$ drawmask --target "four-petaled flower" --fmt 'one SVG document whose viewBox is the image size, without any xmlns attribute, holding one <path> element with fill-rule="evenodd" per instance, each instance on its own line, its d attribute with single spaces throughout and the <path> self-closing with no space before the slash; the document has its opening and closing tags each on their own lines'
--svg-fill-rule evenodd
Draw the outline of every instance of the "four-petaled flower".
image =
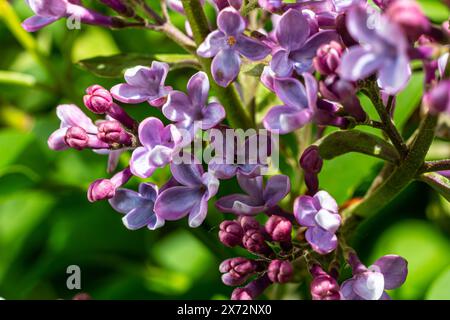
<svg viewBox="0 0 450 320">
<path fill-rule="evenodd" d="M 389 295 L 384 291 L 400 287 L 405 282 L 408 271 L 407 267 L 408 263 L 405 259 L 397 255 L 386 255 L 375 261 L 373 265 L 367 268 L 361 262 L 355 253 L 350 253 L 348 261 L 353 271 L 353 277 L 343 282 L 341 286 L 341 293 L 344 300 L 386 300 L 390 299 Z"/>
<path fill-rule="evenodd" d="M 254 178 L 250 178 L 239 173 L 237 175 L 237 179 L 240 186 L 247 194 L 232 194 L 221 198 L 216 202 L 216 206 L 220 211 L 234 213 L 240 215 L 254 215 L 265 211 L 276 206 L 290 191 L 290 182 L 288 177 L 284 175 L 276 175 L 269 178 L 264 188 L 263 185 L 263 177 L 259 176 Z"/>
<path fill-rule="evenodd" d="M 125 214 L 122 220 L 126 227 L 131 230 L 136 230 L 146 226 L 151 230 L 154 230 L 163 226 L 165 222 L 163 218 L 156 214 L 154 210 L 154 206 L 158 193 L 158 188 L 152 184 L 148 183 L 141 183 L 139 187 L 139 193 L 132 190 L 121 188 L 117 189 L 113 198 L 109 199 L 109 202 L 114 209 L 119 212 Z"/>
<path fill-rule="evenodd" d="M 171 171 L 174 178 L 180 185 L 171 187 L 161 192 L 156 201 L 155 206 L 155 210 L 158 216 L 171 221 L 180 219 L 189 214 L 189 226 L 194 228 L 200 226 L 206 217 L 208 209 L 208 201 L 217 193 L 219 185 L 219 180 L 212 174 L 204 171 L 201 165 L 194 163 L 199 161 L 192 158 L 191 164 L 182 164 L 171 163 Z"/>
<path fill-rule="evenodd" d="M 315 251 L 321 254 L 327 254 L 333 251 L 337 247 L 338 241 L 335 234 L 341 223 L 341 218 L 338 212 L 338 206 L 335 200 L 325 191 L 319 191 L 313 196 L 304 195 L 297 198 L 294 204 L 294 214 L 299 224 L 303 226 L 307 227 L 305 237 L 308 242 Z"/>
<path fill-rule="evenodd" d="M 111 93 L 114 98 L 124 103 L 133 104 L 143 103 L 147 101 L 151 106 L 160 107 L 165 103 L 166 97 L 172 88 L 164 85 L 164 84 L 169 68 L 168 64 L 156 61 L 153 61 L 151 67 L 137 66 L 126 70 L 124 76 L 126 82 L 115 86 L 111 89 Z"/>
<path fill-rule="evenodd" d="M 210 58 L 214 57 L 211 67 L 211 72 L 216 83 L 223 87 L 227 87 L 231 82 L 235 80 L 239 72 L 241 63 L 240 55 L 255 61 L 263 59 L 270 53 L 270 49 L 258 40 L 249 37 L 243 34 L 246 27 L 246 23 L 244 19 L 237 10 L 231 7 L 227 7 L 220 12 L 217 19 L 218 30 L 214 31 L 208 35 L 204 42 L 200 45 L 197 51 L 198 55 L 206 58 Z"/>
</svg>

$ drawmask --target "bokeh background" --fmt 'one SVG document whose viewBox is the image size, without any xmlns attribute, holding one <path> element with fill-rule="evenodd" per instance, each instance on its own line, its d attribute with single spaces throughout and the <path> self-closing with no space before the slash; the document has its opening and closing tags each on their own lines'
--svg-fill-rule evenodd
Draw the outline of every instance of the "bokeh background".
<svg viewBox="0 0 450 320">
<path fill-rule="evenodd" d="M 20 28 L 20 21 L 32 14 L 23 0 L 11 1 L 12 11 L 5 0 L 0 0 L 0 296 L 9 299 L 71 299 L 77 292 L 66 288 L 66 267 L 77 264 L 82 270 L 82 292 L 87 292 L 95 299 L 227 299 L 232 289 L 221 284 L 218 266 L 222 259 L 243 254 L 238 250 L 224 249 L 217 240 L 218 225 L 225 217 L 211 206 L 207 221 L 200 229 L 190 229 L 185 220 L 169 223 L 161 230 L 152 232 L 148 230 L 129 231 L 122 225 L 121 215 L 113 211 L 106 202 L 91 204 L 86 200 L 86 190 L 92 180 L 106 176 L 106 158 L 89 151 L 54 152 L 47 148 L 47 138 L 59 125 L 54 108 L 61 103 L 75 103 L 81 106 L 85 88 L 96 83 L 108 87 L 123 81 L 119 78 L 102 78 L 80 67 L 78 61 L 85 59 L 122 53 L 148 54 L 149 64 L 153 55 L 182 52 L 178 47 L 158 33 L 142 30 L 111 31 L 97 27 L 82 26 L 81 30 L 68 30 L 62 20 L 31 36 Z M 450 204 L 423 184 L 413 183 L 392 203 L 387 206 L 359 228 L 354 245 L 364 262 L 369 264 L 382 255 L 390 253 L 400 254 L 409 261 L 409 275 L 403 287 L 390 293 L 395 299 L 450 299 Z M 321 174 L 321 187 L 329 192 L 342 204 L 354 197 L 363 195 L 383 163 L 362 155 L 348 154 L 332 161 L 327 161 Z M 422 74 L 415 74 L 409 86 L 398 98 L 395 120 L 406 135 L 417 119 L 416 114 L 422 92 Z M 308 278 L 305 282 L 273 288 L 267 292 L 266 298 L 308 298 Z M 420 2 L 434 22 L 444 22 L 449 16 L 448 9 L 437 0 L 425 0 Z M 183 91 L 188 78 L 196 71 L 190 69 L 180 69 L 170 73 L 168 83 Z M 450 146 L 445 139 L 439 139 L 430 151 L 429 159 L 450 158 Z M 155 109 L 142 105 L 128 107 L 127 111 L 139 119 L 160 113 Z M 168 170 L 161 170 L 150 180 L 159 184 L 167 180 Z M 295 185 L 298 168 L 285 168 Z M 174 22 L 182 29 L 184 24 L 182 15 L 173 14 Z M 229 192 L 236 187 L 234 182 L 226 182 L 222 190 Z M 295 140 L 288 136 L 282 139 L 295 150 Z M 106 12 L 96 1 L 89 1 L 98 10 Z M 135 178 L 127 185 L 131 188 L 136 187 L 139 181 Z M 122 155 L 121 166 L 126 165 L 129 155 Z M 364 107 L 370 112 L 370 103 L 364 99 Z M 442 130 L 449 128 L 444 122 Z"/>
</svg>

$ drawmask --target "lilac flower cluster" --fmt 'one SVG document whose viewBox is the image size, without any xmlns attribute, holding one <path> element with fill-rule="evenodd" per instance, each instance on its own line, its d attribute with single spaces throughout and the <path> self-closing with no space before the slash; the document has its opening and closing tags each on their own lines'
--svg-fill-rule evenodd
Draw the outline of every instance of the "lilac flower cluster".
<svg viewBox="0 0 450 320">
<path fill-rule="evenodd" d="M 404 144 L 391 121 L 395 96 L 408 85 L 411 75 L 411 60 L 421 61 L 426 72 L 423 106 L 431 116 L 450 111 L 450 81 L 442 80 L 448 72 L 448 49 L 440 39 L 449 36 L 448 26 L 443 30 L 433 26 L 414 0 L 376 0 L 377 9 L 363 0 L 332 0 L 284 2 L 259 0 L 257 8 L 272 18 L 273 30 L 266 30 L 264 20 L 257 31 L 246 14 L 249 9 L 243 1 L 215 0 L 214 5 L 217 11 L 216 30 L 205 33 L 193 52 L 203 68 L 189 79 L 185 93 L 165 84 L 170 65 L 154 60 L 150 66 L 136 66 L 125 71 L 125 81 L 108 90 L 96 84 L 88 88 L 84 100 L 85 108 L 98 115 L 105 115 L 104 119 L 94 122 L 75 105 L 59 105 L 56 110 L 62 126 L 49 137 L 48 144 L 52 150 L 91 149 L 95 152 L 109 155 L 108 172 L 115 173 L 111 178 L 95 180 L 88 189 L 88 201 L 108 200 L 115 210 L 123 214 L 123 224 L 132 231 L 145 227 L 152 230 L 162 227 L 166 222 L 188 217 L 189 227 L 201 226 L 214 203 L 219 212 L 235 214 L 235 219 L 222 221 L 217 237 L 224 246 L 245 248 L 249 255 L 224 260 L 219 267 L 224 285 L 240 286 L 233 291 L 231 299 L 256 299 L 270 284 L 294 281 L 303 268 L 311 274 L 311 297 L 317 300 L 362 299 L 389 299 L 386 291 L 399 287 L 407 277 L 407 261 L 396 255 L 381 256 L 370 268 L 365 267 L 347 244 L 348 218 L 331 194 L 320 188 L 319 180 L 324 158 L 319 144 L 327 126 L 350 129 L 358 125 L 370 125 L 384 130 L 401 158 Z M 244 98 L 245 83 L 240 79 L 242 65 L 260 66 L 258 78 L 278 102 L 267 110 L 259 125 L 274 135 L 291 133 L 314 123 L 318 142 L 310 141 L 297 160 L 304 178 L 304 188 L 291 191 L 291 178 L 276 169 L 266 178 L 261 173 L 269 165 L 252 161 L 256 156 L 246 154 L 245 150 L 253 138 L 248 137 L 229 152 L 233 158 L 243 158 L 243 163 L 224 163 L 219 155 L 204 167 L 194 155 L 188 153 L 188 162 L 178 162 L 176 157 L 194 142 L 198 133 L 213 129 L 222 130 L 232 123 L 232 118 Z M 120 19 L 103 16 L 93 12 L 77 1 L 29 1 L 30 7 L 36 15 L 24 22 L 26 30 L 34 31 L 56 20 L 75 14 L 85 22 L 114 28 L 125 17 L 135 17 L 132 2 L 101 1 L 120 14 Z M 159 109 L 162 118 L 151 117 L 138 121 L 132 118 L 121 104 L 143 104 Z M 362 107 L 359 93 L 366 93 L 379 108 L 381 123 L 371 120 Z M 225 195 L 217 199 L 221 180 L 235 179 L 243 192 Z M 163 167 L 169 167 L 172 177 L 159 187 L 145 180 Z M 353 277 L 340 283 L 339 262 L 343 256 L 352 269 Z M 167 0 L 168 7 L 189 17 L 186 2 Z M 116 173 L 119 156 L 125 152 L 131 153 L 129 164 Z M 141 178 L 138 192 L 123 187 L 132 177 Z M 239 99 L 230 105 L 227 95 L 236 89 Z M 191 25 L 186 38 L 200 27 Z M 214 85 L 215 97 L 210 97 L 210 84 Z M 199 6 L 208 5 L 203 1 L 193 1 Z"/>
</svg>

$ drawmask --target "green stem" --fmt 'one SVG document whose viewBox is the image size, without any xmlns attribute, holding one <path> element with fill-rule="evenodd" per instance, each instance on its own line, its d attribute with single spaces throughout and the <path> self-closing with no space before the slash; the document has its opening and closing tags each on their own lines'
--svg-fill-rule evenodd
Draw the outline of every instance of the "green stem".
<svg viewBox="0 0 450 320">
<path fill-rule="evenodd" d="M 249 129 L 255 126 L 250 116 L 247 112 L 236 89 L 231 85 L 226 88 L 224 88 L 211 81 L 211 86 L 219 100 L 226 110 L 228 120 L 230 125 L 235 128 Z M 202 43 L 210 32 L 208 22 L 199 0 L 181 0 L 188 20 L 190 24 L 194 36 L 194 40 L 197 46 Z M 208 75 L 209 79 L 213 79 L 211 72 L 211 60 L 206 58 L 198 57 L 198 59 L 203 69 Z"/>
<path fill-rule="evenodd" d="M 385 181 L 372 193 L 368 195 L 360 202 L 344 211 L 342 214 L 344 218 L 344 225 L 341 232 L 344 233 L 350 232 L 354 224 L 354 220 L 360 218 L 366 218 L 374 214 L 382 207 L 380 204 L 385 205 L 395 198 L 397 194 L 403 190 L 416 176 L 423 164 L 424 159 L 433 140 L 438 117 L 428 114 L 423 120 L 419 128 L 418 133 L 414 141 L 412 142 L 410 150 L 407 156 Z"/>
</svg>

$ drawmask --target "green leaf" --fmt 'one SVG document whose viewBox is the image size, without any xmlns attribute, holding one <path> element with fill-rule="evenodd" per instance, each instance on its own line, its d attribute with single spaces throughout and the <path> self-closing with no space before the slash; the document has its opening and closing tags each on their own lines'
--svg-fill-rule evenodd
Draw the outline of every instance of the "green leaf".
<svg viewBox="0 0 450 320">
<path fill-rule="evenodd" d="M 441 23 L 448 19 L 450 13 L 448 7 L 443 3 L 439 0 L 419 0 L 419 3 L 424 11 L 424 12 L 433 22 L 437 23 Z"/>
<path fill-rule="evenodd" d="M 257 77 L 259 78 L 261 75 L 265 66 L 265 64 L 261 63 L 249 63 L 251 64 L 246 64 L 243 66 L 241 71 L 245 74 L 250 76 Z"/>
<path fill-rule="evenodd" d="M 426 183 L 449 201 L 450 201 L 450 180 L 442 175 L 432 172 L 430 173 L 426 173 L 421 175 L 420 180 Z"/>
<path fill-rule="evenodd" d="M 2 156 L 0 158 L 0 168 L 3 168 L 13 163 L 22 152 L 26 150 L 26 149 L 33 139 L 32 135 L 27 134 L 20 131 L 9 129 L 5 129 L 0 131 L 0 150 L 6 150 L 9 152 L 2 152 Z"/>
<path fill-rule="evenodd" d="M 450 245 L 448 241 L 445 237 L 438 229 L 428 222 L 417 220 L 408 220 L 399 223 L 391 227 L 383 233 L 377 241 L 368 265 L 380 257 L 387 254 L 397 254 L 405 258 L 408 262 L 408 275 L 405 283 L 399 288 L 389 293 L 394 299 L 421 299 L 432 281 L 440 272 L 450 264 L 450 257 L 448 253 L 450 249 Z"/>
<path fill-rule="evenodd" d="M 431 285 L 431 286 L 427 292 L 426 297 L 427 300 L 450 300 L 450 266 L 449 266 L 435 279 Z"/>
<path fill-rule="evenodd" d="M 120 54 L 109 56 L 100 56 L 88 59 L 82 60 L 77 63 L 80 67 L 100 77 L 113 78 L 117 78 L 122 77 L 125 70 L 138 65 L 150 66 L 152 61 L 155 60 L 168 63 L 172 70 L 182 68 L 189 67 L 198 69 L 199 67 L 198 63 L 194 56 L 187 54 L 162 54 L 150 55 L 131 53 Z"/>
<path fill-rule="evenodd" d="M 0 70 L 0 83 L 2 84 L 6 84 L 19 86 L 28 87 L 33 87 L 36 85 L 37 81 L 35 77 L 31 75 L 26 74 L 17 72 Z"/>
<path fill-rule="evenodd" d="M 398 154 L 392 145 L 377 136 L 357 130 L 347 130 L 345 131 L 337 131 L 327 135 L 315 143 L 319 148 L 320 153 L 323 158 L 328 160 L 347 153 L 356 152 L 361 153 L 395 163 L 398 159 Z"/>
</svg>

